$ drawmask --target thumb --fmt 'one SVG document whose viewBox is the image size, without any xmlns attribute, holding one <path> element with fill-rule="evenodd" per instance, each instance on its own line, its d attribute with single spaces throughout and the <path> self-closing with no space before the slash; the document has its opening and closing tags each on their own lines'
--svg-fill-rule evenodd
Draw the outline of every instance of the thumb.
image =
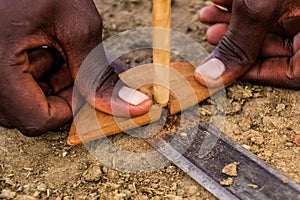
<svg viewBox="0 0 300 200">
<path fill-rule="evenodd" d="M 197 68 L 195 72 L 195 78 L 203 85 L 210 87 L 216 87 L 229 84 L 242 75 L 254 64 L 259 53 L 259 51 L 270 27 L 274 25 L 278 17 L 276 11 L 278 6 L 273 6 L 273 8 L 267 7 L 271 5 L 265 1 L 261 2 L 248 0 L 238 0 L 233 2 L 232 15 L 228 30 L 226 34 L 208 58 L 199 66 Z M 277 3 L 269 1 L 272 5 Z"/>
</svg>

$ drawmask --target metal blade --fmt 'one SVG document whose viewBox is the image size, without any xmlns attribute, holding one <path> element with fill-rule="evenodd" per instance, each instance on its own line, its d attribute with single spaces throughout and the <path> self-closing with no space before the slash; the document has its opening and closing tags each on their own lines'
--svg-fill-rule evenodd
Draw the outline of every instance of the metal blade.
<svg viewBox="0 0 300 200">
<path fill-rule="evenodd" d="M 185 131 L 186 134 L 181 134 L 178 132 L 172 136 L 168 135 L 151 139 L 146 139 L 147 142 L 163 155 L 188 174 L 196 181 L 219 199 L 226 199 L 230 200 L 235 199 L 264 200 L 268 199 L 272 200 L 291 199 L 300 199 L 300 185 L 273 168 L 246 149 L 232 140 L 223 133 L 216 129 L 211 124 L 201 123 L 198 126 Z M 229 176 L 222 173 L 222 169 L 228 164 L 233 162 L 239 162 L 238 169 L 238 177 L 233 177 L 233 184 L 228 186 L 222 186 L 220 182 Z M 215 141 L 215 144 L 209 149 L 203 149 L 202 144 L 208 140 Z M 179 136 L 184 135 L 184 137 Z"/>
</svg>

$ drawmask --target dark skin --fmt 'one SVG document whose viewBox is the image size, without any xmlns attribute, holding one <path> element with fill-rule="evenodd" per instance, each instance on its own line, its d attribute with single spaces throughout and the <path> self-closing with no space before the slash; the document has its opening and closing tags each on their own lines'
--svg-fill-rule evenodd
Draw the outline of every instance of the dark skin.
<svg viewBox="0 0 300 200">
<path fill-rule="evenodd" d="M 212 87 L 229 84 L 238 78 L 256 83 L 295 89 L 300 89 L 300 32 L 300 0 L 265 0 L 261 1 L 247 0 L 213 0 L 214 3 L 225 7 L 229 11 L 224 11 L 215 6 L 207 6 L 200 10 L 199 15 L 200 21 L 210 25 L 206 33 L 208 42 L 217 46 L 208 59 L 213 58 L 219 59 L 225 65 L 225 70 L 220 77 L 214 79 L 195 73 L 196 78 L 201 84 Z"/>
<path fill-rule="evenodd" d="M 0 125 L 17 128 L 24 134 L 28 136 L 37 136 L 61 126 L 71 120 L 75 111 L 82 105 L 85 99 L 90 103 L 94 104 L 97 109 L 104 112 L 120 116 L 135 116 L 147 113 L 152 104 L 152 100 L 147 100 L 136 106 L 131 105 L 120 99 L 112 92 L 115 84 L 118 80 L 118 76 L 111 67 L 105 69 L 104 78 L 100 78 L 99 82 L 94 83 L 97 87 L 96 95 L 89 93 L 89 89 L 84 83 L 90 81 L 86 76 L 75 87 L 73 84 L 83 61 L 92 49 L 102 42 L 102 20 L 92 0 L 40 0 L 34 1 L 34 7 L 31 0 L 20 1 L 16 0 L 2 1 L 0 7 L 0 19 L 1 23 L 0 36 L 1 40 L 0 53 L 1 66 L 0 70 Z M 73 90 L 81 94 L 72 99 Z M 73 113 L 72 110 L 72 100 L 73 102 Z"/>
</svg>

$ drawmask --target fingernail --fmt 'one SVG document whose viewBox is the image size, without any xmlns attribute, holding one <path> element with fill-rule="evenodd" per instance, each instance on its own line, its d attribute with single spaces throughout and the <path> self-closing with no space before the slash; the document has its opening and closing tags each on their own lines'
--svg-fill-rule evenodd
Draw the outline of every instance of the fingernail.
<svg viewBox="0 0 300 200">
<path fill-rule="evenodd" d="M 222 75 L 225 70 L 225 66 L 222 61 L 218 60 L 220 59 L 213 58 L 211 59 L 197 68 L 196 71 L 196 72 L 200 74 L 201 76 L 206 77 L 213 79 L 217 79 Z"/>
<path fill-rule="evenodd" d="M 134 89 L 125 86 L 121 86 L 123 87 L 119 90 L 118 94 L 121 99 L 128 103 L 136 106 L 137 105 L 150 98 L 148 96 Z"/>
</svg>

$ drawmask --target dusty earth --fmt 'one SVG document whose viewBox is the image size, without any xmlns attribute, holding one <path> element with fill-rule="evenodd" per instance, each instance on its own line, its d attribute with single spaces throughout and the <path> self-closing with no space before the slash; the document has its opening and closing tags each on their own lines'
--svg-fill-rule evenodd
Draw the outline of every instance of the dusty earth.
<svg viewBox="0 0 300 200">
<path fill-rule="evenodd" d="M 71 199 L 133 199 L 137 200 L 156 199 L 215 199 L 212 195 L 196 183 L 179 169 L 170 163 L 162 169 L 150 172 L 132 173 L 117 171 L 96 160 L 86 149 L 83 145 L 72 147 L 65 144 L 70 124 L 57 131 L 48 133 L 44 136 L 35 138 L 28 138 L 21 135 L 17 130 L 0 128 L 0 199 Z M 295 136 L 300 134 L 300 91 L 295 91 L 237 82 L 226 89 L 227 96 L 226 123 L 222 130 L 233 139 L 283 173 L 300 183 L 300 147 L 296 146 L 293 140 Z M 123 31 L 140 27 L 151 26 L 151 1 L 143 0 L 122 0 L 118 1 L 102 0 L 95 0 L 104 21 L 104 39 Z M 204 34 L 207 26 L 199 24 L 196 17 L 197 10 L 209 2 L 201 0 L 188 0 L 184 1 L 174 0 L 172 10 L 172 28 L 188 35 L 200 43 L 209 52 L 212 48 L 205 40 Z M 142 141 L 124 134 L 120 134 L 109 139 L 122 147 L 138 152 L 142 150 L 153 151 Z M 151 62 L 151 51 L 146 50 L 123 56 L 124 60 L 133 66 L 147 62 Z M 212 114 L 211 105 L 216 106 L 216 101 L 210 99 L 200 104 L 198 111 L 204 120 L 210 120 Z M 166 125 L 168 131 L 172 131 L 171 126 Z"/>
</svg>

